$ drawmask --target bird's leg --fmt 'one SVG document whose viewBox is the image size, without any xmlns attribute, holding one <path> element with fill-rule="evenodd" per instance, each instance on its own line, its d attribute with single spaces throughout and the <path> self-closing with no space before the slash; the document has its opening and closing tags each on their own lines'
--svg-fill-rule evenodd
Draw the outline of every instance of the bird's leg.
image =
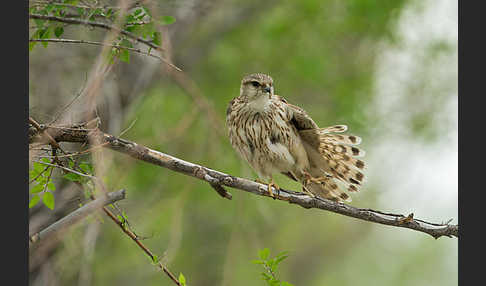
<svg viewBox="0 0 486 286">
<path fill-rule="evenodd" d="M 303 186 L 302 191 L 306 193 L 312 197 L 316 197 L 315 196 L 307 187 L 308 184 L 312 182 L 312 183 L 319 184 L 324 184 L 329 181 L 330 176 L 326 174 L 323 176 L 318 177 L 314 177 L 308 172 L 304 170 L 303 172 L 302 170 L 303 177 L 304 175 Z"/>
<path fill-rule="evenodd" d="M 313 197 L 314 199 L 315 195 L 306 188 L 307 187 L 303 185 L 302 187 L 302 191 L 311 197 Z"/>
<path fill-rule="evenodd" d="M 304 180 L 305 184 L 309 184 L 307 183 L 312 182 L 319 184 L 327 182 L 331 176 L 327 175 L 318 177 L 314 177 L 309 173 L 306 171 L 304 171 L 302 172 L 305 178 Z"/>
<path fill-rule="evenodd" d="M 306 171 L 302 171 L 302 172 L 304 176 L 304 185 L 308 185 L 311 181 L 312 182 L 319 184 L 323 181 L 319 180 L 321 179 L 321 177 L 317 178 L 313 177 L 311 174 Z"/>
<path fill-rule="evenodd" d="M 270 183 L 266 183 L 257 178 L 256 180 L 255 178 L 255 182 L 262 183 L 260 184 L 265 184 L 267 185 L 267 189 L 270 196 L 271 197 L 275 199 L 276 198 L 273 193 L 272 190 L 272 185 L 275 189 L 279 190 L 281 188 L 278 185 L 273 182 L 273 178 L 271 178 Z"/>
</svg>

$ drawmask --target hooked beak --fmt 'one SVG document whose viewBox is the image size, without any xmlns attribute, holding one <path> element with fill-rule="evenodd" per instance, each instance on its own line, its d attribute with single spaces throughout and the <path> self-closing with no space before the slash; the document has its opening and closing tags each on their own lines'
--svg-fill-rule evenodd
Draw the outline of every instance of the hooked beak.
<svg viewBox="0 0 486 286">
<path fill-rule="evenodd" d="M 271 87 L 270 86 L 266 86 L 264 89 L 265 92 L 268 93 L 269 97 L 270 99 L 272 95 L 271 94 Z"/>
</svg>

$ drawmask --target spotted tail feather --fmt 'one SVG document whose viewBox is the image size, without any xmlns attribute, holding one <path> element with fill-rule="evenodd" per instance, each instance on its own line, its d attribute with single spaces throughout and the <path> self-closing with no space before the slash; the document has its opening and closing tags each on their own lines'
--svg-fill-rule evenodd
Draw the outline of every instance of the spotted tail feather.
<svg viewBox="0 0 486 286">
<path fill-rule="evenodd" d="M 331 177 L 320 177 L 322 178 L 315 179 L 311 181 L 304 182 L 304 188 L 313 194 L 325 198 L 338 202 L 344 201 L 351 202 L 351 197 L 341 189 Z"/>
</svg>

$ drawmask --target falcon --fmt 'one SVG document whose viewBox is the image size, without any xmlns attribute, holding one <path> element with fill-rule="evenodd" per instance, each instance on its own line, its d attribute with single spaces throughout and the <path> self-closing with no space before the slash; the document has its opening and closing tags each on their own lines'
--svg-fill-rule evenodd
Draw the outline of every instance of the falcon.
<svg viewBox="0 0 486 286">
<path fill-rule="evenodd" d="M 273 182 L 273 175 L 280 173 L 302 184 L 302 190 L 311 196 L 317 196 L 339 202 L 352 200 L 346 192 L 358 192 L 364 180 L 364 175 L 361 171 L 365 166 L 365 162 L 357 158 L 364 155 L 364 151 L 355 146 L 362 142 L 358 136 L 343 134 L 347 129 L 347 125 L 335 125 L 321 129 L 303 109 L 287 102 L 283 97 L 274 94 L 273 78 L 265 74 L 257 73 L 245 76 L 241 81 L 240 95 L 230 101 L 226 114 L 226 120 L 230 142 L 232 146 L 242 158 L 248 162 L 259 178 L 266 181 L 269 196 L 275 197 L 272 191 L 272 185 L 277 191 L 281 188 Z M 257 178 L 257 182 L 264 183 Z"/>
</svg>

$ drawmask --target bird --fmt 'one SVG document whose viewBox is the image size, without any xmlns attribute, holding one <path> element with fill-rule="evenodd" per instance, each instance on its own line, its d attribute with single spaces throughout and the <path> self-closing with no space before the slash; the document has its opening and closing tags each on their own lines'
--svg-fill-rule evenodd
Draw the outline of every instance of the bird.
<svg viewBox="0 0 486 286">
<path fill-rule="evenodd" d="M 272 187 L 277 191 L 281 189 L 273 180 L 274 174 L 282 174 L 302 184 L 302 191 L 312 197 L 316 196 L 338 202 L 350 202 L 351 198 L 346 192 L 358 192 L 364 181 L 364 174 L 365 162 L 359 158 L 364 156 L 364 151 L 356 146 L 362 141 L 360 137 L 343 133 L 347 130 L 347 125 L 336 125 L 320 128 L 307 113 L 304 109 L 290 103 L 281 96 L 274 94 L 273 78 L 268 75 L 261 73 L 254 73 L 242 77 L 240 88 L 240 95 L 234 98 L 229 102 L 226 112 L 226 122 L 230 143 L 240 156 L 248 163 L 259 177 L 254 181 L 267 184 L 267 194 L 275 199 Z"/>
</svg>

